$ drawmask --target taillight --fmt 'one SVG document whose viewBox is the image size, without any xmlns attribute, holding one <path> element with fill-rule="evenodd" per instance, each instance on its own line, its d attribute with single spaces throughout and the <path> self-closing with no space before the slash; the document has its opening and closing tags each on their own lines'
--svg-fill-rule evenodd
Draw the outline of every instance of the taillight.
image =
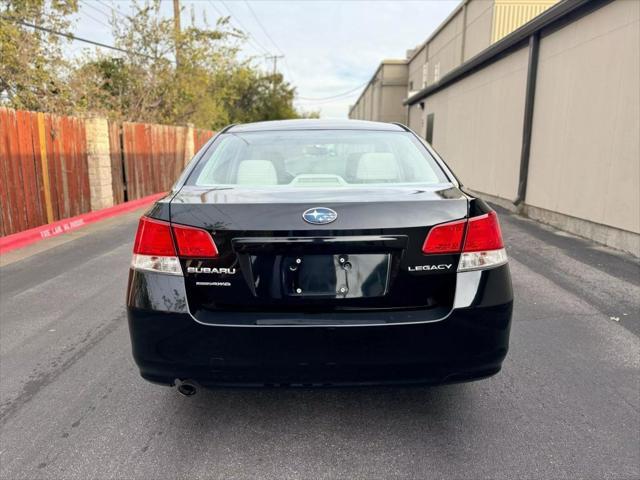
<svg viewBox="0 0 640 480">
<path fill-rule="evenodd" d="M 496 213 L 492 211 L 484 215 L 468 219 L 467 234 L 465 240 L 463 251 L 468 252 L 494 250 L 503 248 L 503 244 L 501 232 Z"/>
<path fill-rule="evenodd" d="M 197 228 L 178 225 L 173 225 L 173 230 L 175 237 L 179 256 L 185 257 L 212 258 L 218 256 L 218 251 L 210 233 L 205 230 Z"/>
<path fill-rule="evenodd" d="M 178 256 L 187 257 L 210 258 L 218 256 L 218 250 L 209 232 L 199 228 L 176 225 L 171 226 L 168 222 L 142 217 L 139 223 L 134 244 L 132 264 L 133 268 L 176 275 L 183 275 Z"/>
<path fill-rule="evenodd" d="M 466 219 L 434 226 L 429 232 L 423 244 L 422 251 L 426 254 L 438 254 L 459 253 L 462 248 L 462 244 L 466 223 Z"/>
<path fill-rule="evenodd" d="M 139 222 L 133 249 L 132 267 L 138 270 L 143 270 L 176 275 L 182 275 L 182 271 L 177 257 L 169 223 L 162 221 L 151 219 L 147 217 L 142 217 Z"/>
<path fill-rule="evenodd" d="M 422 248 L 424 254 L 444 254 L 461 253 L 461 257 L 459 262 L 458 271 L 473 270 L 497 266 L 507 262 L 507 257 L 505 252 L 500 228 L 496 213 L 492 211 L 486 214 L 466 220 L 455 221 L 434 226 L 429 232 Z"/>
<path fill-rule="evenodd" d="M 176 253 L 171 234 L 170 226 L 168 222 L 151 219 L 147 217 L 142 217 L 139 222 L 138 228 L 133 249 L 133 253 L 137 254 L 161 256 L 176 256 Z"/>
<path fill-rule="evenodd" d="M 483 215 L 469 219 L 467 225 L 467 231 L 462 254 L 458 266 L 458 271 L 463 271 L 481 269 L 493 267 L 501 265 L 507 262 L 507 257 L 503 242 L 501 231 L 496 213 L 493 211 Z"/>
</svg>

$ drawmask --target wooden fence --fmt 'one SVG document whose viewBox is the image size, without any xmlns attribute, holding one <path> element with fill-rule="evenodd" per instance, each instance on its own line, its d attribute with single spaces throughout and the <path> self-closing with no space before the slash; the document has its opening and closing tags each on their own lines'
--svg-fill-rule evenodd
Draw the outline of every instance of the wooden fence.
<svg viewBox="0 0 640 480">
<path fill-rule="evenodd" d="M 77 118 L 0 108 L 0 208 L 1 212 L 0 235 L 6 235 L 90 211 L 90 194 L 84 121 Z"/>
<path fill-rule="evenodd" d="M 204 145 L 214 134 L 216 133 L 210 130 L 198 129 L 194 129 L 194 136 L 193 140 L 194 148 L 194 153 L 197 153 Z"/>
<path fill-rule="evenodd" d="M 215 133 L 209 130 L 193 129 L 193 135 L 188 127 L 171 126 L 152 124 L 110 122 L 109 132 L 112 172 L 112 183 L 114 194 L 114 203 L 137 199 L 155 193 L 169 190 L 193 155 Z"/>
<path fill-rule="evenodd" d="M 92 160 L 87 151 L 87 132 L 84 119 L 0 108 L 0 237 L 91 211 L 91 186 L 89 171 Z M 157 125 L 153 124 L 108 122 L 108 138 L 99 138 L 99 142 L 108 143 L 111 163 L 111 183 L 114 204 L 169 190 L 190 158 L 215 132 L 208 130 L 200 130 L 189 127 Z"/>
</svg>

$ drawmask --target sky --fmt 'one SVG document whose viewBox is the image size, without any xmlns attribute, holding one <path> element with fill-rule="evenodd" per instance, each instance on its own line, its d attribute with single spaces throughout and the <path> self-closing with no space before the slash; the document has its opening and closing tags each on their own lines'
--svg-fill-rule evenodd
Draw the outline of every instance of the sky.
<svg viewBox="0 0 640 480">
<path fill-rule="evenodd" d="M 347 118 L 349 106 L 355 102 L 383 58 L 404 58 L 407 50 L 423 42 L 458 4 L 459 0 L 398 0 L 392 1 L 328 0 L 179 0 L 185 10 L 181 18 L 183 25 L 190 21 L 192 9 L 199 19 L 204 11 L 210 24 L 215 24 L 217 17 L 230 15 L 232 24 L 249 34 L 249 40 L 243 47 L 243 55 L 255 57 L 255 63 L 271 70 L 273 63 L 264 56 L 271 55 L 285 55 L 277 63 L 277 68 L 297 90 L 296 107 L 304 111 L 319 111 L 322 118 Z M 79 0 L 78 20 L 73 31 L 77 36 L 108 44 L 113 44 L 109 22 L 112 7 L 125 14 L 129 12 L 130 2 L 123 0 Z M 173 16 L 173 4 L 171 0 L 163 0 L 162 15 Z M 75 42 L 70 47 L 70 52 L 77 55 L 87 45 Z"/>
</svg>

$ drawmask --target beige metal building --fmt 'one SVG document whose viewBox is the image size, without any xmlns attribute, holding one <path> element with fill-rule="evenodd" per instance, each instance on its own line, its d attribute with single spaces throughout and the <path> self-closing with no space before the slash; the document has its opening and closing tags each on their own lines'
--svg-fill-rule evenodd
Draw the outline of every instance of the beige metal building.
<svg viewBox="0 0 640 480">
<path fill-rule="evenodd" d="M 408 97 L 440 80 L 455 68 L 477 55 L 491 45 L 529 21 L 553 5 L 558 0 L 464 0 L 424 43 L 414 49 L 407 58 L 409 72 L 408 85 Z M 426 136 L 428 126 L 423 111 L 423 103 L 408 106 L 408 126 Z"/>
<path fill-rule="evenodd" d="M 430 85 L 410 97 L 405 103 L 421 112 L 418 116 L 427 127 L 421 134 L 443 155 L 468 187 L 508 206 L 515 205 L 528 216 L 577 234 L 640 256 L 640 2 L 633 0 L 564 0 Z"/>
<path fill-rule="evenodd" d="M 383 60 L 355 104 L 350 110 L 349 114 L 350 118 L 388 122 L 399 122 L 403 124 L 407 122 L 407 110 L 403 103 L 406 98 L 407 74 L 407 62 L 403 60 Z"/>
<path fill-rule="evenodd" d="M 355 119 L 382 121 L 395 121 L 408 124 L 417 131 L 424 132 L 425 128 L 419 105 L 407 108 L 397 104 L 397 98 L 405 99 L 425 87 L 436 82 L 450 71 L 554 4 L 558 0 L 464 0 L 423 44 L 409 51 L 406 60 L 384 60 L 361 95 L 349 111 L 349 117 Z"/>
<path fill-rule="evenodd" d="M 502 205 L 559 228 L 640 256 L 640 0 L 562 0 L 510 33 L 503 23 L 504 7 L 523 6 L 525 2 L 486 2 L 471 0 L 461 5 L 427 41 L 413 52 L 408 61 L 408 125 L 430 142 L 443 156 L 467 187 Z M 461 24 L 467 26 L 462 36 Z"/>
</svg>

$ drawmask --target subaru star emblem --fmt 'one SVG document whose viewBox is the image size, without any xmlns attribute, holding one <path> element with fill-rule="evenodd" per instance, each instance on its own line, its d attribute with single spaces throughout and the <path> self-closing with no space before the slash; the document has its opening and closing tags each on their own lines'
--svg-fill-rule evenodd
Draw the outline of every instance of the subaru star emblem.
<svg viewBox="0 0 640 480">
<path fill-rule="evenodd" d="M 337 213 L 333 210 L 329 208 L 321 207 L 315 207 L 309 209 L 304 212 L 302 216 L 304 220 L 308 223 L 313 224 L 327 224 L 335 221 L 337 217 Z"/>
</svg>

